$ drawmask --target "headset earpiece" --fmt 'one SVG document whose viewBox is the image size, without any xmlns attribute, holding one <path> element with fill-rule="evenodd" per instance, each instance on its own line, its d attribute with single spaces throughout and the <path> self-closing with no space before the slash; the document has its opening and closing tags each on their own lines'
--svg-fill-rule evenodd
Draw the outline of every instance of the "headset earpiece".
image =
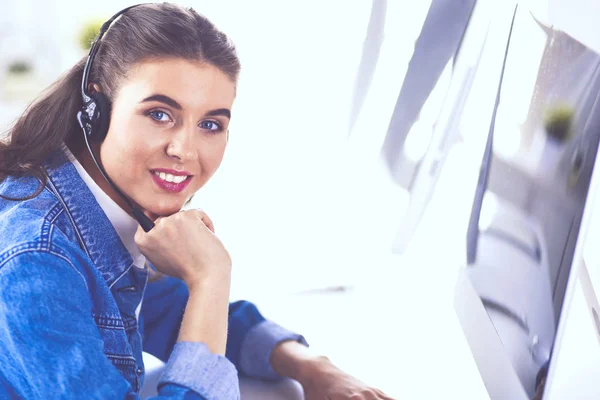
<svg viewBox="0 0 600 400">
<path fill-rule="evenodd" d="M 110 122 L 110 104 L 106 96 L 102 93 L 98 92 L 88 94 L 89 101 L 85 102 L 77 116 L 80 125 L 84 130 L 86 135 L 91 142 L 100 142 L 106 137 Z"/>
<path fill-rule="evenodd" d="M 104 140 L 108 131 L 110 123 L 110 115 L 111 109 L 109 100 L 103 93 L 95 92 L 88 95 L 91 99 L 90 105 L 86 109 L 90 110 L 92 114 L 88 114 L 92 129 L 89 135 L 91 141 L 96 142 L 100 142 Z"/>
</svg>

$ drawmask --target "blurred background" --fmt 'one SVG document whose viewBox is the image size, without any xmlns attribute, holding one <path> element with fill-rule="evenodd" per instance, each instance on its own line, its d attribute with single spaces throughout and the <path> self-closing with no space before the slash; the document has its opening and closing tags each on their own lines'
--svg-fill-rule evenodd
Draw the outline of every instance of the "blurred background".
<svg viewBox="0 0 600 400">
<path fill-rule="evenodd" d="M 282 324 L 307 334 L 310 342 L 351 371 L 393 393 L 428 399 L 461 392 L 463 398 L 484 398 L 486 393 L 452 303 L 460 269 L 469 264 L 470 278 L 492 319 L 490 284 L 501 289 L 493 305 L 505 307 L 503 313 L 525 314 L 530 336 L 538 327 L 545 334 L 534 336 L 539 349 L 530 351 L 531 337 L 502 337 L 528 395 L 534 393 L 535 374 L 549 358 L 596 154 L 600 116 L 596 101 L 600 80 L 600 35 L 594 27 L 600 3 L 590 0 L 531 0 L 518 2 L 522 10 L 516 16 L 499 107 L 495 102 L 515 2 L 487 0 L 288 0 L 178 0 L 208 17 L 235 42 L 243 65 L 225 159 L 218 173 L 195 197 L 192 206 L 204 209 L 214 221 L 217 233 L 230 252 L 234 263 L 232 299 L 250 299 Z M 84 56 L 101 23 L 121 9 L 136 3 L 126 0 L 106 0 L 75 8 L 69 0 L 23 0 L 5 3 L 0 18 L 0 132 L 4 132 L 38 93 Z M 341 330 L 373 336 L 373 342 L 363 349 L 346 352 L 351 339 L 339 340 Z M 490 128 L 495 128 L 492 173 L 479 193 Z M 356 361 L 375 355 L 403 361 L 393 369 L 370 368 Z M 548 120 L 570 121 L 564 141 L 549 137 Z M 412 375 L 410 381 L 398 386 L 397 371 Z M 432 375 L 438 384 L 423 398 L 422 387 L 430 387 Z M 484 239 L 469 242 L 469 228 Z M 515 290 L 522 290 L 523 301 L 515 302 Z M 494 321 L 500 337 L 504 322 Z"/>
</svg>

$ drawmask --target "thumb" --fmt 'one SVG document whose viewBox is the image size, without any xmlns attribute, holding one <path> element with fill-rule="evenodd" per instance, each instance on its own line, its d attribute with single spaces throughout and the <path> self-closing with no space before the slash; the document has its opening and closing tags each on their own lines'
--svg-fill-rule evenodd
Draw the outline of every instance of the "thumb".
<svg viewBox="0 0 600 400">
<path fill-rule="evenodd" d="M 146 234 L 146 233 L 141 226 L 141 225 L 138 224 L 137 227 L 134 237 L 134 241 L 137 246 L 140 246 L 143 242 L 144 235 Z"/>
</svg>

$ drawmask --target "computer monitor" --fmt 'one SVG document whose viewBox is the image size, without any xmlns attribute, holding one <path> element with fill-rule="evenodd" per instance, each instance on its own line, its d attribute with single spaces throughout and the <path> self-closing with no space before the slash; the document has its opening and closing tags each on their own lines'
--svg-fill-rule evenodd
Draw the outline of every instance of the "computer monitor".
<svg viewBox="0 0 600 400">
<path fill-rule="evenodd" d="M 394 183 L 408 192 L 408 204 L 392 247 L 396 253 L 404 253 L 427 207 L 435 186 L 443 160 L 455 136 L 455 121 L 452 116 L 460 112 L 464 98 L 472 82 L 472 70 L 477 63 L 486 27 L 479 23 L 479 14 L 485 13 L 486 1 L 468 0 L 432 0 L 415 44 L 389 123 L 381 149 L 382 160 Z M 363 75 L 361 81 L 369 79 Z M 470 22 L 476 20 L 475 25 Z"/>
<path fill-rule="evenodd" d="M 519 7 L 510 13 L 497 13 L 490 35 L 505 35 L 505 48 L 496 50 L 504 52 L 500 74 L 496 77 L 497 91 L 486 140 L 467 233 L 466 250 L 467 265 L 461 273 L 455 292 L 455 307 L 481 375 L 492 399 L 527 399 L 539 396 L 542 379 L 551 362 L 567 284 L 577 262 L 576 245 L 582 238 L 582 224 L 600 137 L 600 56 L 565 33 L 543 24 L 526 8 Z M 466 113 L 461 119 L 477 117 Z"/>
</svg>

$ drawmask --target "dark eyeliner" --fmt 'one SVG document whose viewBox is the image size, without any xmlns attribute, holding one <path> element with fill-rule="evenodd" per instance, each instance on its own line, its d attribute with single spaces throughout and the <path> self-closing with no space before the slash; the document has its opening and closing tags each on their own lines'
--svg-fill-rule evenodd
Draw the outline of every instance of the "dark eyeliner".
<svg viewBox="0 0 600 400">
<path fill-rule="evenodd" d="M 200 122 L 200 128 L 207 131 L 211 134 L 218 134 L 224 131 L 223 125 L 217 120 L 205 120 Z M 203 128 L 201 126 L 202 123 L 207 123 L 205 122 L 209 122 L 217 125 L 218 129 L 214 130 Z"/>
<path fill-rule="evenodd" d="M 144 115 L 149 117 L 153 122 L 160 124 L 164 124 L 169 123 L 174 121 L 170 113 L 165 110 L 161 109 L 158 109 L 154 108 L 156 109 L 151 109 L 145 112 Z M 160 121 L 153 118 L 151 114 L 156 112 L 160 112 L 166 114 L 170 120 L 171 121 Z"/>
</svg>

